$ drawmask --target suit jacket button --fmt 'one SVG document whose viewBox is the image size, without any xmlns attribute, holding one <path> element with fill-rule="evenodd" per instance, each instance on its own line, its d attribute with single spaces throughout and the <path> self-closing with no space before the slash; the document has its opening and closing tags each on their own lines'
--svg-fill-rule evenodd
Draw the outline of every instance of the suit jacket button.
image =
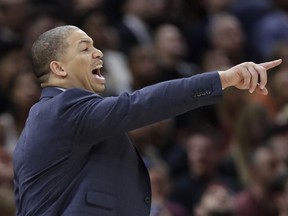
<svg viewBox="0 0 288 216">
<path fill-rule="evenodd" d="M 151 198 L 147 196 L 148 197 L 145 197 L 144 201 L 146 204 L 150 204 L 151 202 Z"/>
</svg>

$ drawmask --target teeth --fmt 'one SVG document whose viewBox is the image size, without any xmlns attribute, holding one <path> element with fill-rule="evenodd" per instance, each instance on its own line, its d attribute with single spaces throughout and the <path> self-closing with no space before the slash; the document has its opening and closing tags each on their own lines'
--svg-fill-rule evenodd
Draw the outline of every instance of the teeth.
<svg viewBox="0 0 288 216">
<path fill-rule="evenodd" d="M 92 71 L 92 75 L 93 74 L 100 76 L 101 76 L 101 74 L 100 70 L 103 66 L 102 63 L 101 65 L 97 65 Z"/>
<path fill-rule="evenodd" d="M 99 69 L 103 67 L 102 65 L 98 65 L 98 67 L 97 65 L 95 69 Z"/>
</svg>

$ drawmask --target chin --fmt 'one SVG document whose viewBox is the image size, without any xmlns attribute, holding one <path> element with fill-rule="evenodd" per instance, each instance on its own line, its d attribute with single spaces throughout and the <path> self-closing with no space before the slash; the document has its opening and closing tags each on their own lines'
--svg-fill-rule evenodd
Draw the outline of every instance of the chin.
<svg viewBox="0 0 288 216">
<path fill-rule="evenodd" d="M 95 89 L 94 90 L 95 93 L 101 93 L 105 90 L 105 86 L 104 85 L 101 87 L 99 87 Z"/>
</svg>

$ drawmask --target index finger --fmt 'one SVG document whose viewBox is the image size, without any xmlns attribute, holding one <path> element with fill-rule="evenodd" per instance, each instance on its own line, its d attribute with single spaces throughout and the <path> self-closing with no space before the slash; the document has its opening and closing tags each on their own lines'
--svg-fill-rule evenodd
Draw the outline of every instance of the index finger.
<svg viewBox="0 0 288 216">
<path fill-rule="evenodd" d="M 263 67 L 267 70 L 268 70 L 277 66 L 281 64 L 282 63 L 282 59 L 279 59 L 277 60 L 266 62 L 258 64 Z"/>
</svg>

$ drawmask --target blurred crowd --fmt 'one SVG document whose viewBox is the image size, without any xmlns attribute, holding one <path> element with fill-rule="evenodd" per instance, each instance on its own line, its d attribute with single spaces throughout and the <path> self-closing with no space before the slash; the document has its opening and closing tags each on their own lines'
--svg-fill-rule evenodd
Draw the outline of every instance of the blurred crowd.
<svg viewBox="0 0 288 216">
<path fill-rule="evenodd" d="M 231 88 L 223 91 L 223 101 L 218 104 L 197 109 L 171 119 L 163 121 L 129 132 L 129 136 L 141 154 L 150 174 L 152 190 L 152 203 L 151 216 L 288 216 L 288 23 L 288 0 L 48 0 L 0 0 L 0 189 L 0 216 L 15 216 L 15 207 L 13 193 L 13 174 L 12 155 L 19 135 L 25 123 L 30 107 L 38 100 L 41 90 L 34 76 L 29 52 L 33 41 L 43 32 L 58 25 L 70 24 L 78 26 L 92 38 L 95 46 L 104 53 L 104 66 L 102 73 L 106 77 L 107 85 L 104 96 L 116 96 L 124 92 L 130 92 L 149 85 L 172 79 L 186 77 L 209 71 L 224 70 L 243 61 L 261 62 L 279 58 L 283 58 L 283 64 L 269 72 L 268 96 L 262 96 Z"/>
</svg>

